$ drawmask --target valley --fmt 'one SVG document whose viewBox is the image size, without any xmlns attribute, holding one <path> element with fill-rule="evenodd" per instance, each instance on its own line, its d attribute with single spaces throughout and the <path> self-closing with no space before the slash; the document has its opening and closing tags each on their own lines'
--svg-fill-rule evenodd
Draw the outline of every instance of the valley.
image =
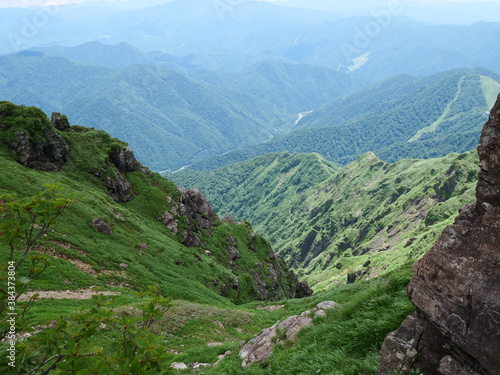
<svg viewBox="0 0 500 375">
<path fill-rule="evenodd" d="M 499 5 L 493 2 L 365 2 L 314 0 L 143 0 L 66 0 L 62 2 L 5 0 L 0 7 L 0 374 L 150 375 L 163 374 L 235 375 L 294 374 L 367 375 L 499 375 L 498 294 L 500 199 L 500 49 Z"/>
</svg>

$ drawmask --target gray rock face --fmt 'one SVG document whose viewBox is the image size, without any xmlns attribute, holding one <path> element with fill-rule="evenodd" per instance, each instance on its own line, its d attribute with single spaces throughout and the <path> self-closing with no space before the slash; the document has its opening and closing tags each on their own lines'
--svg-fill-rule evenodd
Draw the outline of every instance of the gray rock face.
<svg viewBox="0 0 500 375">
<path fill-rule="evenodd" d="M 64 165 L 69 149 L 68 145 L 64 141 L 56 132 L 50 129 L 44 129 L 42 138 L 37 138 L 31 137 L 22 131 L 15 131 L 16 138 L 8 144 L 20 164 L 33 169 L 51 171 L 58 171 Z"/>
<path fill-rule="evenodd" d="M 109 156 L 110 161 L 114 164 L 119 171 L 124 173 L 131 172 L 135 171 L 138 167 L 138 162 L 134 154 L 132 148 L 128 147 L 124 149 L 116 147 L 112 151 Z"/>
<path fill-rule="evenodd" d="M 66 116 L 62 115 L 58 112 L 53 112 L 51 117 L 51 121 L 54 126 L 57 130 L 63 131 L 70 128 L 70 124 Z"/>
<path fill-rule="evenodd" d="M 92 225 L 99 233 L 107 235 L 114 233 L 110 225 L 106 223 L 103 219 L 99 218 L 95 218 L 92 222 Z"/>
<path fill-rule="evenodd" d="M 310 317 L 302 316 L 291 316 L 283 321 L 274 325 L 270 328 L 264 329 L 260 335 L 243 346 L 239 353 L 240 357 L 243 359 L 242 366 L 244 368 L 255 362 L 262 362 L 271 354 L 275 344 L 287 340 L 294 341 L 299 330 L 306 326 L 312 325 L 312 320 Z"/>
<path fill-rule="evenodd" d="M 181 238 L 181 243 L 187 246 L 194 247 L 202 247 L 203 245 L 199 239 L 203 232 L 210 233 L 217 219 L 216 215 L 212 208 L 206 199 L 197 189 L 186 190 L 179 188 L 181 195 L 178 202 L 174 203 L 169 211 L 167 211 L 158 219 L 175 234 L 178 234 L 178 229 L 180 220 L 184 221 L 188 228 L 183 230 Z"/>
<path fill-rule="evenodd" d="M 407 289 L 408 295 L 417 308 L 416 313 L 407 319 L 398 330 L 387 337 L 381 350 L 382 358 L 378 374 L 384 374 L 392 370 L 406 370 L 417 368 L 426 374 L 481 374 L 496 375 L 500 373 L 500 249 L 500 96 L 483 131 L 478 149 L 481 160 L 476 204 L 464 206 L 454 224 L 446 228 L 440 238 L 428 253 L 414 265 L 414 274 Z"/>
</svg>

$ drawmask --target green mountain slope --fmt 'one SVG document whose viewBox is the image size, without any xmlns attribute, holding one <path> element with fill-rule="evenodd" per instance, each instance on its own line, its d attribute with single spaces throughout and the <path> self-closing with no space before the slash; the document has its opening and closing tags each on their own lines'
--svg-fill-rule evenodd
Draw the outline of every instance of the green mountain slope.
<svg viewBox="0 0 500 375">
<path fill-rule="evenodd" d="M 101 65 L 108 68 L 119 68 L 131 65 L 151 63 L 152 59 L 148 58 L 147 56 L 137 49 L 124 42 L 114 45 L 107 45 L 99 42 L 93 41 L 74 47 L 56 46 L 37 48 L 35 50 L 50 55 L 64 57 L 70 60 L 87 63 Z"/>
<path fill-rule="evenodd" d="M 287 203 L 303 192 L 323 182 L 339 170 L 340 166 L 326 160 L 318 154 L 292 154 L 284 152 L 279 154 L 269 154 L 241 163 L 227 166 L 213 171 L 209 173 L 184 171 L 172 174 L 166 175 L 182 186 L 196 186 L 208 193 L 211 204 L 221 216 L 231 215 L 237 218 L 243 218 L 257 225 L 256 230 L 264 229 L 268 232 L 273 229 L 268 227 L 274 221 L 278 211 Z"/>
<path fill-rule="evenodd" d="M 181 173 L 174 175 L 175 180 L 187 186 L 196 186 L 215 202 L 218 212 L 252 218 L 252 223 L 268 238 L 279 253 L 284 256 L 288 263 L 315 284 L 315 290 L 326 288 L 333 281 L 345 282 L 348 275 L 352 274 L 351 278 L 373 277 L 398 267 L 403 262 L 416 259 L 426 251 L 443 229 L 455 216 L 460 206 L 473 200 L 473 191 L 477 178 L 477 154 L 473 153 L 453 154 L 441 159 L 417 160 L 402 160 L 393 164 L 384 162 L 369 152 L 331 176 L 332 168 L 318 175 L 314 184 L 304 183 L 299 176 L 310 176 L 321 170 L 324 160 L 318 156 L 281 154 L 262 157 L 206 173 Z M 287 165 L 292 159 L 298 167 L 290 177 Z"/>
<path fill-rule="evenodd" d="M 315 318 L 313 326 L 299 336 L 297 346 L 277 347 L 269 363 L 274 372 L 300 373 L 321 357 L 323 361 L 319 368 L 326 371 L 341 370 L 351 373 L 376 370 L 378 357 L 373 349 L 379 347 L 385 335 L 397 327 L 412 308 L 403 290 L 409 276 L 408 268 L 378 280 L 346 286 L 308 298 L 282 301 L 276 311 L 276 302 L 251 302 L 256 298 L 271 300 L 289 298 L 307 292 L 262 237 L 255 235 L 248 224 L 219 220 L 204 199 L 195 191 L 185 191 L 139 164 L 126 144 L 101 131 L 77 126 L 68 127 L 65 117 L 49 122 L 43 112 L 33 107 L 19 107 L 7 102 L 0 102 L 0 195 L 7 193 L 24 197 L 37 194 L 45 183 L 62 183 L 65 194 L 76 193 L 82 200 L 69 207 L 58 220 L 58 226 L 41 239 L 32 254 L 50 259 L 49 269 L 27 284 L 41 295 L 22 322 L 37 329 L 17 343 L 18 354 L 24 358 L 22 368 L 35 373 L 68 372 L 67 361 L 50 362 L 43 368 L 44 354 L 54 339 L 61 348 L 72 347 L 67 355 L 93 367 L 94 346 L 107 354 L 117 334 L 113 321 L 103 323 L 90 339 L 79 337 L 77 346 L 72 335 L 86 332 L 87 326 L 80 327 L 74 313 L 83 321 L 93 315 L 85 298 L 90 298 L 92 285 L 118 295 L 97 298 L 103 317 L 108 312 L 133 328 L 138 312 L 137 306 L 145 302 L 130 291 L 144 289 L 147 284 L 158 284 L 162 295 L 175 297 L 171 307 L 150 329 L 158 339 L 154 344 L 162 353 L 167 368 L 172 362 L 185 362 L 191 367 L 204 363 L 215 363 L 220 355 L 226 353 L 228 357 L 217 367 L 210 367 L 205 371 L 217 374 L 268 373 L 267 363 L 244 371 L 237 353 L 240 340 L 248 340 L 261 330 L 293 314 L 299 314 L 325 300 L 336 300 L 342 305 L 325 317 Z M 315 155 L 307 155 L 299 168 L 311 165 L 319 175 L 330 176 L 337 167 Z M 280 163 L 289 170 L 284 173 L 298 175 L 296 155 L 275 155 L 275 170 Z M 115 359 L 125 363 L 131 357 L 107 358 L 99 351 L 100 364 L 110 373 L 120 373 L 109 369 Z M 0 260 L 5 263 L 10 251 L 5 245 L 0 245 Z M 335 351 L 323 351 L 324 340 L 337 342 Z M 27 269 L 23 267 L 16 272 L 20 283 Z M 306 360 L 303 353 L 313 349 L 315 355 Z M 152 343 L 138 340 L 138 346 L 149 348 Z M 2 361 L 0 367 L 8 374 L 11 369 Z M 60 329 L 69 334 L 62 338 Z"/>
<path fill-rule="evenodd" d="M 0 161 L 1 167 L 0 192 L 24 197 L 37 194 L 46 183 L 62 183 L 66 192 L 81 195 L 81 201 L 69 208 L 61 219 L 57 230 L 49 233 L 36 249 L 36 253 L 48 256 L 52 265 L 50 270 L 32 282 L 31 288 L 41 290 L 77 290 L 97 285 L 107 289 L 112 286 L 142 289 L 151 284 L 158 284 L 163 294 L 179 299 L 216 304 L 240 303 L 258 299 L 280 299 L 301 295 L 301 287 L 280 258 L 274 256 L 268 243 L 253 232 L 249 224 L 220 221 L 202 195 L 195 191 L 185 191 L 139 164 L 127 145 L 104 132 L 78 126 L 57 130 L 41 111 L 33 107 L 19 107 L 7 102 L 0 102 Z M 9 252 L 6 245 L 1 245 L 1 257 L 5 262 Z"/>
<path fill-rule="evenodd" d="M 429 158 L 442 157 L 452 152 L 466 152 L 475 148 L 490 105 L 496 96 L 500 78 L 496 74 L 482 70 L 458 70 L 421 78 L 397 76 L 333 101 L 303 118 L 290 134 L 277 136 L 269 142 L 227 154 L 192 166 L 193 169 L 208 170 L 268 153 L 286 151 L 297 153 L 317 152 L 329 160 L 342 164 L 347 164 L 366 152 L 372 151 L 385 160 L 392 162 L 406 158 Z"/>
<path fill-rule="evenodd" d="M 134 147 L 140 160 L 152 168 L 174 170 L 190 163 L 234 149 L 259 143 L 269 139 L 284 123 L 293 121 L 295 114 L 286 117 L 273 106 L 254 96 L 222 87 L 215 87 L 192 80 L 183 75 L 159 66 L 139 65 L 130 66 L 120 70 L 110 70 L 97 66 L 72 62 L 63 58 L 42 56 L 32 56 L 28 53 L 0 58 L 0 97 L 19 103 L 32 103 L 48 112 L 54 110 L 65 113 L 76 123 L 81 123 L 108 131 L 111 135 L 127 141 Z"/>
<path fill-rule="evenodd" d="M 212 84 L 231 88 L 254 95 L 280 108 L 299 113 L 316 109 L 327 103 L 335 98 L 343 96 L 363 86 L 363 81 L 353 76 L 337 72 L 331 69 L 300 64 L 289 64 L 270 61 L 264 61 L 244 70 L 237 72 L 218 72 L 208 71 L 197 73 L 196 77 Z"/>
</svg>

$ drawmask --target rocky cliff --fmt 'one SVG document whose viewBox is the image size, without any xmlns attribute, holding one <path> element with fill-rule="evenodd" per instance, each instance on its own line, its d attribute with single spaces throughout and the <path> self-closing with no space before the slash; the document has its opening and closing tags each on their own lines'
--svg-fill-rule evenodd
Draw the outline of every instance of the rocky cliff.
<svg viewBox="0 0 500 375">
<path fill-rule="evenodd" d="M 416 312 L 405 320 L 399 329 L 387 336 L 381 351 L 382 358 L 378 374 L 386 374 L 392 371 L 406 372 L 417 369 L 425 374 L 455 375 L 460 374 L 500 375 L 500 249 L 500 95 L 482 132 L 479 150 L 481 168 L 476 192 L 477 202 L 462 208 L 453 225 L 447 227 L 437 242 L 422 259 L 414 265 L 414 273 L 407 290 L 409 298 L 416 306 Z"/>
</svg>

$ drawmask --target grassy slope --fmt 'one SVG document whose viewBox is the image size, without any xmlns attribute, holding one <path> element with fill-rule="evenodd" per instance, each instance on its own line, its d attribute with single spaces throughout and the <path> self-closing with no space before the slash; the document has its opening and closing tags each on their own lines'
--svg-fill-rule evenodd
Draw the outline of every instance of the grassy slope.
<svg viewBox="0 0 500 375">
<path fill-rule="evenodd" d="M 255 296 L 255 287 L 247 271 L 254 270 L 257 261 L 268 265 L 270 248 L 266 241 L 257 236 L 255 240 L 255 252 L 249 248 L 253 231 L 245 222 L 238 225 L 217 221 L 211 235 L 205 234 L 201 240 L 207 244 L 203 248 L 187 247 L 180 244 L 180 234 L 175 235 L 158 220 L 171 205 L 169 197 L 175 202 L 182 195 L 173 183 L 145 169 L 127 173 L 126 177 L 132 186 L 136 196 L 128 203 L 118 204 L 109 195 L 103 182 L 92 173 L 113 168 L 107 157 L 113 146 L 126 147 L 124 143 L 112 138 L 104 132 L 80 127 L 73 127 L 68 131 L 59 133 L 70 147 L 70 157 L 61 172 L 42 172 L 25 168 L 16 162 L 5 144 L 0 144 L 2 177 L 0 181 L 0 193 L 15 193 L 20 197 L 33 195 L 43 189 L 44 183 L 62 183 L 68 193 L 76 193 L 83 196 L 82 201 L 69 208 L 55 231 L 42 241 L 37 250 L 43 253 L 54 255 L 52 269 L 33 282 L 32 288 L 46 290 L 75 290 L 93 285 L 129 287 L 133 289 L 141 289 L 150 284 L 158 283 L 163 293 L 178 299 L 184 299 L 204 303 L 220 304 L 237 303 L 252 300 Z M 14 116 L 18 118 L 38 118 L 47 128 L 51 126 L 42 111 L 31 108 L 24 109 L 16 107 Z M 234 237 L 241 257 L 233 268 L 230 263 L 227 252 L 228 237 Z M 100 235 L 90 224 L 94 218 L 101 218 L 113 227 L 113 235 Z M 228 288 L 228 300 L 220 295 L 222 286 L 231 282 L 234 277 L 238 278 L 240 288 Z M 264 282 L 272 283 L 269 270 L 264 266 L 256 272 L 262 275 Z M 2 247 L 2 260 L 7 256 L 6 248 Z M 180 228 L 187 218 L 180 217 Z M 2 103 L 2 110 L 12 105 Z M 204 255 L 206 250 L 211 251 L 211 256 Z M 147 244 L 147 248 L 141 248 L 141 244 Z"/>
<path fill-rule="evenodd" d="M 461 206 L 473 200 L 473 191 L 477 176 L 477 154 L 472 152 L 459 155 L 454 153 L 442 159 L 419 160 L 402 160 L 393 164 L 385 163 L 370 152 L 332 175 L 331 169 L 326 173 L 317 173 L 325 160 L 315 155 L 274 154 L 231 166 L 224 167 L 209 173 L 190 173 L 175 175 L 176 180 L 187 186 L 196 186 L 216 202 L 215 206 L 220 212 L 253 219 L 252 223 L 272 242 L 274 247 L 296 269 L 307 276 L 317 290 L 328 288 L 332 281 L 345 282 L 348 273 L 359 272 L 359 276 L 372 277 L 394 269 L 407 260 L 415 260 L 425 252 L 443 229 L 453 218 Z M 286 166 L 290 160 L 296 160 L 298 167 L 291 176 Z M 316 176 L 315 183 L 303 183 L 302 176 Z"/>
<path fill-rule="evenodd" d="M 131 202 L 119 205 L 111 199 L 100 181 L 88 172 L 93 168 L 98 168 L 105 164 L 110 147 L 124 144 L 111 138 L 103 132 L 74 126 L 70 131 L 60 133 L 70 146 L 71 154 L 62 172 L 40 172 L 23 167 L 16 162 L 5 145 L 0 143 L 0 166 L 3 173 L 0 182 L 0 192 L 16 193 L 22 196 L 38 193 L 43 183 L 61 182 L 69 193 L 83 194 L 83 200 L 66 211 L 56 230 L 43 240 L 37 250 L 46 255 L 50 251 L 51 267 L 40 279 L 33 281 L 33 288 L 39 290 L 76 290 L 96 285 L 119 293 L 111 306 L 116 309 L 134 310 L 133 306 L 139 299 L 129 291 L 151 283 L 159 283 L 162 291 L 176 299 L 164 320 L 156 324 L 154 330 L 165 337 L 165 349 L 172 354 L 171 361 L 215 363 L 218 355 L 230 349 L 234 353 L 216 369 L 208 369 L 206 373 L 229 374 L 242 373 L 237 353 L 239 342 L 280 320 L 311 308 L 321 301 L 334 299 L 343 305 L 325 318 L 315 319 L 315 325 L 301 334 L 296 346 L 286 345 L 278 349 L 267 363 L 252 368 L 245 373 L 309 373 L 311 369 L 348 374 L 374 373 L 378 359 L 377 351 L 385 335 L 399 325 L 401 321 L 412 309 L 403 290 L 409 278 L 408 268 L 381 279 L 342 287 L 301 300 L 282 301 L 284 309 L 272 312 L 256 309 L 263 302 L 254 302 L 236 306 L 221 296 L 205 282 L 206 278 L 222 278 L 231 273 L 224 266 L 225 253 L 221 245 L 230 233 L 239 241 L 248 239 L 249 231 L 247 225 L 218 224 L 206 248 L 213 252 L 209 260 L 196 248 L 186 248 L 156 220 L 165 209 L 168 196 L 175 198 L 179 193 L 173 184 L 156 174 L 133 172 L 126 174 L 137 194 Z M 86 305 L 86 301 L 62 300 L 39 301 L 27 318 L 32 325 L 46 324 L 52 320 L 71 313 Z M 241 268 L 252 266 L 257 256 L 262 263 L 262 250 L 267 257 L 269 249 L 265 242 L 256 241 L 257 252 L 252 255 L 242 246 L 238 246 L 246 264 L 240 263 Z M 95 217 L 102 217 L 113 226 L 114 234 L 107 236 L 98 234 L 88 223 Z M 19 108 L 17 119 L 36 117 L 50 127 L 40 110 Z M 314 154 L 309 162 L 323 164 L 325 174 L 330 175 L 335 167 Z M 228 297 L 234 301 L 248 300 L 248 296 L 232 294 Z M 292 162 L 295 157 L 285 154 L 275 156 Z M 209 347 L 208 342 L 221 341 L 221 346 Z M 214 324 L 215 319 L 224 324 L 224 329 Z M 148 243 L 147 249 L 140 249 L 139 243 Z M 1 256 L 5 261 L 6 249 L 2 247 Z M 126 269 L 120 266 L 120 261 L 129 264 Z M 243 289 L 245 279 L 239 279 Z"/>
<path fill-rule="evenodd" d="M 267 223 L 273 220 L 277 213 L 282 207 L 283 203 L 292 200 L 300 193 L 324 181 L 341 168 L 339 166 L 326 160 L 318 154 L 292 154 L 285 152 L 277 154 L 270 154 L 237 164 L 226 166 L 207 174 L 203 172 L 187 171 L 167 175 L 182 186 L 197 186 L 205 192 L 214 208 L 222 216 L 231 215 L 236 219 L 244 219 L 256 224 L 256 231 L 265 230 Z"/>
</svg>

